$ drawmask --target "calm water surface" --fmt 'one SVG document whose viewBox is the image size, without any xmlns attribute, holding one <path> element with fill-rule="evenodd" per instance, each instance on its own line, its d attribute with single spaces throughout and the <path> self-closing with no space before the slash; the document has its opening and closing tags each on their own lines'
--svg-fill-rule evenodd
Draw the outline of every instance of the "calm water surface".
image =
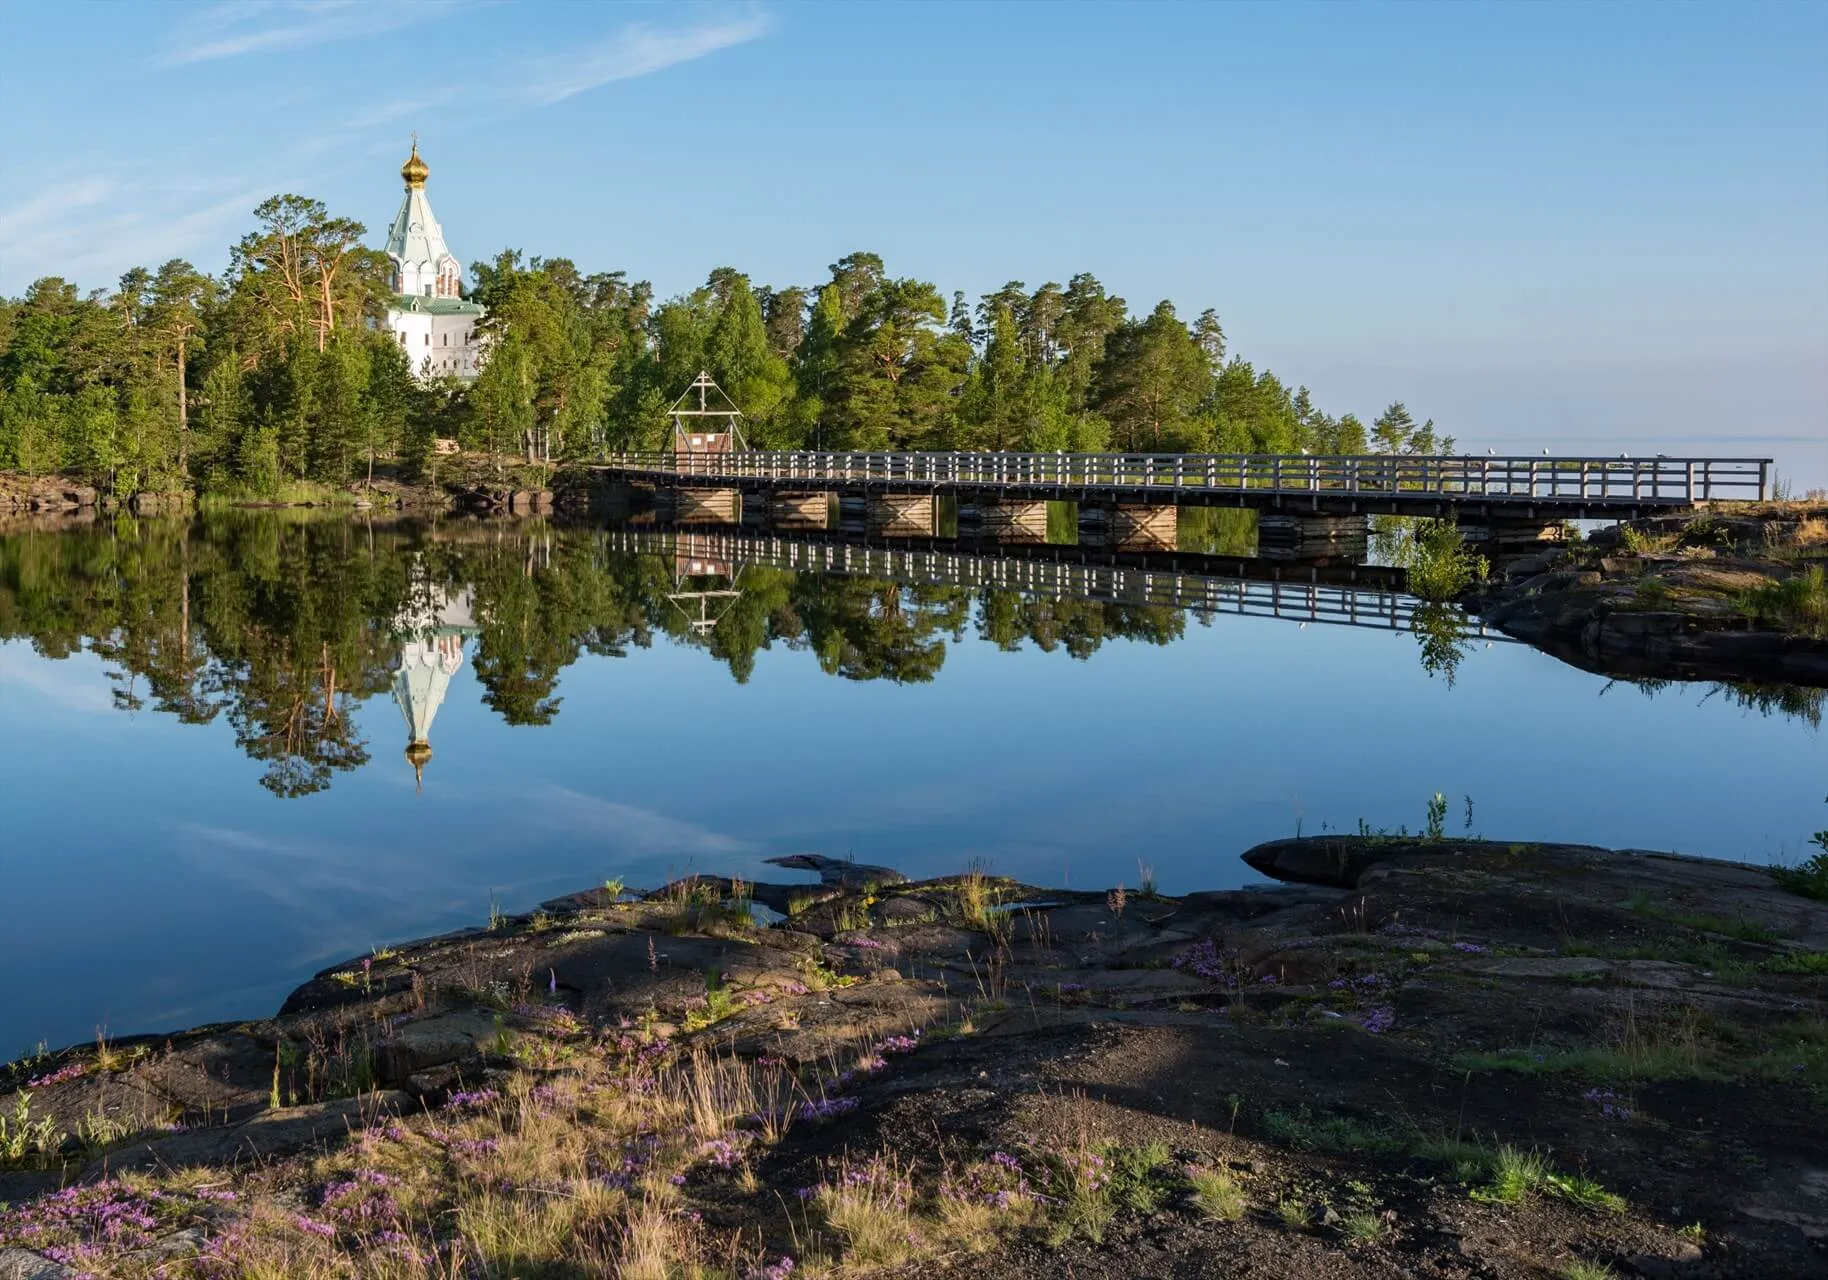
<svg viewBox="0 0 1828 1280">
<path fill-rule="evenodd" d="M 1563 839 L 1764 861 L 1793 856 L 1824 822 L 1828 758 L 1811 697 L 1791 692 L 1774 703 L 1713 686 L 1616 684 L 1519 645 L 1464 636 L 1454 672 L 1412 631 L 1131 605 L 720 560 L 602 530 L 455 523 L 429 528 L 237 515 L 195 525 L 125 524 L 72 533 L 0 535 L 0 1055 L 33 1045 L 267 1014 L 310 972 L 375 945 L 485 921 L 492 895 L 508 911 L 615 876 L 646 886 L 687 870 L 765 875 L 765 857 L 812 850 L 938 875 L 979 858 L 998 872 L 1044 883 L 1134 886 L 1145 861 L 1167 891 L 1235 886 L 1253 879 L 1236 856 L 1255 841 L 1330 828 L 1418 826 L 1433 792 L 1472 799 L 1472 831 L 1509 840 Z M 1355 601 L 1374 622 L 1393 598 L 1373 591 Z"/>
</svg>

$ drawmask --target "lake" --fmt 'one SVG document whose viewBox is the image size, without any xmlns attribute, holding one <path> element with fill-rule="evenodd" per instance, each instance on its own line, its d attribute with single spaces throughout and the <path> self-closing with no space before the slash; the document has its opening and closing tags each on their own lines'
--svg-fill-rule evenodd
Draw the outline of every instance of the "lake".
<svg viewBox="0 0 1828 1280">
<path fill-rule="evenodd" d="M 219 513 L 195 522 L 103 522 L 77 531 L 0 534 L 0 1052 L 273 1013 L 289 989 L 325 965 L 389 942 L 461 927 L 614 877 L 645 887 L 689 871 L 765 876 L 767 857 L 808 851 L 890 865 L 916 878 L 979 863 L 1026 881 L 1079 887 L 1136 886 L 1148 867 L 1165 892 L 1251 883 L 1237 855 L 1255 842 L 1302 832 L 1421 826 L 1435 792 L 1450 799 L 1447 829 L 1509 840 L 1572 840 L 1767 862 L 1795 856 L 1824 821 L 1828 773 L 1818 694 L 1612 682 L 1500 637 L 1445 627 L 1369 570 L 1302 585 L 1298 568 L 1106 573 L 1043 549 L 905 552 L 823 538 L 676 540 L 650 530 L 484 521 L 388 522 L 287 513 Z"/>
</svg>

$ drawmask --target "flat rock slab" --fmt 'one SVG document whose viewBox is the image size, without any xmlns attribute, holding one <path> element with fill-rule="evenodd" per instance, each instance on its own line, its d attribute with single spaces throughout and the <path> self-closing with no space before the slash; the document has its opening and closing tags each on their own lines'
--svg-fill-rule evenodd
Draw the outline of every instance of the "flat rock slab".
<svg viewBox="0 0 1828 1280">
<path fill-rule="evenodd" d="M 792 869 L 812 871 L 819 875 L 821 883 L 830 886 L 849 888 L 861 888 L 870 884 L 880 885 L 906 883 L 907 877 L 890 868 L 835 859 L 819 854 L 796 854 L 766 859 L 770 864 Z"/>
<path fill-rule="evenodd" d="M 62 1265 L 31 1251 L 15 1247 L 0 1248 L 0 1280 L 61 1280 L 74 1274 Z"/>
<path fill-rule="evenodd" d="M 481 1009 L 461 1009 L 396 1026 L 377 1049 L 378 1075 L 382 1082 L 394 1085 L 403 1084 L 413 1076 L 430 1068 L 469 1060 L 489 1051 L 498 1039 L 500 1026 L 495 1014 Z"/>
<path fill-rule="evenodd" d="M 239 1118 L 266 1104 L 275 1054 L 271 1046 L 243 1033 L 231 1032 L 172 1044 L 169 1052 L 157 1054 L 135 1067 L 132 1073 L 139 1085 L 188 1114 L 202 1113 L 219 1118 Z"/>
<path fill-rule="evenodd" d="M 401 1092 L 383 1092 L 268 1112 L 238 1125 L 193 1131 L 118 1149 L 90 1163 L 83 1171 L 84 1180 L 131 1170 L 221 1165 L 293 1155 L 317 1145 L 342 1138 L 380 1116 L 398 1114 L 412 1106 L 412 1100 Z"/>
<path fill-rule="evenodd" d="M 650 1007 L 678 1010 L 705 996 L 710 978 L 739 988 L 781 986 L 797 981 L 800 961 L 794 950 L 714 938 L 633 934 L 610 934 L 553 947 L 538 954 L 535 976 L 575 994 L 580 1015 L 599 1022 L 638 1014 Z"/>
</svg>

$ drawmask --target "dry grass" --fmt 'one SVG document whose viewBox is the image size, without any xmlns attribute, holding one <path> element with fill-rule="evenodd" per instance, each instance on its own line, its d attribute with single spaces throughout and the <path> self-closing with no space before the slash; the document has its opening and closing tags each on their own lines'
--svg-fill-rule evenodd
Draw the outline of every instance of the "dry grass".
<svg viewBox="0 0 1828 1280">
<path fill-rule="evenodd" d="M 914 1258 L 922 1241 L 918 1220 L 911 1209 L 914 1195 L 912 1171 L 889 1160 L 880 1158 L 861 1164 L 847 1163 L 839 1169 L 835 1182 L 822 1186 L 813 1201 L 829 1230 L 842 1242 L 845 1261 L 867 1267 L 892 1266 Z"/>
</svg>

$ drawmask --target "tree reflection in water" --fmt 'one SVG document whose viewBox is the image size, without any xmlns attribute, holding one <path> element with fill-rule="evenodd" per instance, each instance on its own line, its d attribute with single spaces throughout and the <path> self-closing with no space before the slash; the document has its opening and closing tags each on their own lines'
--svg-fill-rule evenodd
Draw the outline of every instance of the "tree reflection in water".
<svg viewBox="0 0 1828 1280">
<path fill-rule="evenodd" d="M 1188 613 L 1177 608 L 811 573 L 752 564 L 691 580 L 692 590 L 721 590 L 715 626 L 703 627 L 674 603 L 682 581 L 673 558 L 612 551 L 604 531 L 528 522 L 413 521 L 370 522 L 291 512 L 223 512 L 190 521 L 106 521 L 62 533 L 0 533 L 0 639 L 25 639 L 43 656 L 62 659 L 86 648 L 106 661 L 117 707 L 154 710 L 194 725 L 226 719 L 241 750 L 266 766 L 260 784 L 281 797 L 315 793 L 370 759 L 353 712 L 383 694 L 402 704 L 410 760 L 417 769 L 430 758 L 430 726 L 449 679 L 467 661 L 488 707 L 510 725 L 548 725 L 561 713 L 560 675 L 586 654 L 619 657 L 665 639 L 702 650 L 740 682 L 751 679 L 759 652 L 779 646 L 812 652 L 824 673 L 852 680 L 921 683 L 936 679 L 952 645 L 972 636 L 1008 651 L 1030 647 L 1084 661 L 1115 639 L 1165 646 L 1184 636 Z M 1452 683 L 1469 646 L 1467 620 L 1453 605 L 1423 603 L 1412 616 L 1424 668 Z M 1747 686 L 1721 687 L 1743 705 L 1820 721 L 1822 693 Z"/>
</svg>

